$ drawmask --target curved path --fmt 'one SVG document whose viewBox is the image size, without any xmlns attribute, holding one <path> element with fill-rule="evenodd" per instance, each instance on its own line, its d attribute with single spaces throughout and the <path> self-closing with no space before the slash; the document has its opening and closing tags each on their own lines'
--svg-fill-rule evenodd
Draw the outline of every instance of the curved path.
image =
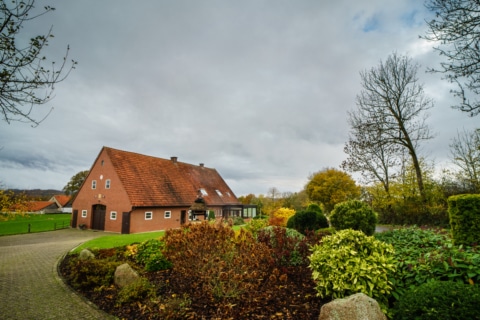
<svg viewBox="0 0 480 320">
<path fill-rule="evenodd" d="M 78 295 L 65 285 L 58 275 L 57 270 L 57 264 L 63 256 L 71 249 L 86 241 L 103 235 L 102 232 L 83 231 L 75 229 L 66 229 L 56 231 L 21 235 L 5 236 L 0 237 L 0 318 L 13 320 L 34 319 L 111 319 L 114 318 L 101 311 Z"/>
</svg>

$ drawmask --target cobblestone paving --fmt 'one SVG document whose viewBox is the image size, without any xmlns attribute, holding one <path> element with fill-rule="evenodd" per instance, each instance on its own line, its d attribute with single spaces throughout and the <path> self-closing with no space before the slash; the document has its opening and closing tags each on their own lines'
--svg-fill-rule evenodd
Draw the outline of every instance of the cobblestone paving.
<svg viewBox="0 0 480 320">
<path fill-rule="evenodd" d="M 0 237 L 0 319 L 6 320 L 11 319 L 17 320 L 30 319 L 34 320 L 49 319 L 114 319 L 73 292 L 65 285 L 58 275 L 57 270 L 57 264 L 63 256 L 71 249 L 86 241 L 103 235 L 102 232 L 83 231 L 74 229 L 66 229 L 56 231 L 21 235 L 5 236 Z"/>
</svg>

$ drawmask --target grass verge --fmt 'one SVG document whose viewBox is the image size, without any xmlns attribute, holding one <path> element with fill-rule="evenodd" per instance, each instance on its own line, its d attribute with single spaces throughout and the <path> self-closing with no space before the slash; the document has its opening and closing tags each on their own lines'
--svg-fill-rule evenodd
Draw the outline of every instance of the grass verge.
<svg viewBox="0 0 480 320">
<path fill-rule="evenodd" d="M 40 232 L 57 230 L 58 229 L 69 228 L 70 222 L 71 214 L 16 214 L 12 215 L 0 214 L 0 235 L 10 235 L 19 234 Z"/>
<path fill-rule="evenodd" d="M 134 234 L 113 234 L 100 237 L 89 241 L 84 243 L 73 250 L 72 249 L 72 253 L 77 253 L 86 248 L 91 249 L 103 249 L 110 248 L 119 247 L 135 243 L 140 243 L 147 240 L 162 237 L 165 231 L 160 231 L 158 232 L 154 232 Z"/>
</svg>

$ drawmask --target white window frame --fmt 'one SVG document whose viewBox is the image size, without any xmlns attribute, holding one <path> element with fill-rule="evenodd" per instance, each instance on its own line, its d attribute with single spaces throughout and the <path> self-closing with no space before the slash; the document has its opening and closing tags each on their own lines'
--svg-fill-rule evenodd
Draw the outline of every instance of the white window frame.
<svg viewBox="0 0 480 320">
<path fill-rule="evenodd" d="M 153 212 L 152 211 L 148 211 L 146 212 L 145 213 L 145 220 L 152 220 L 153 216 Z"/>
<path fill-rule="evenodd" d="M 110 179 L 106 179 L 105 184 L 105 189 L 110 189 L 111 185 L 111 181 Z"/>
<path fill-rule="evenodd" d="M 201 191 L 202 196 L 208 196 L 208 195 L 207 191 L 203 188 L 200 188 L 200 193 Z"/>
<path fill-rule="evenodd" d="M 82 218 L 86 218 L 87 216 L 88 211 L 86 210 L 82 210 L 81 216 Z"/>
<path fill-rule="evenodd" d="M 164 214 L 164 218 L 166 219 L 170 219 L 172 215 L 171 211 L 165 211 Z"/>
<path fill-rule="evenodd" d="M 117 218 L 117 212 L 115 211 L 111 211 L 110 214 L 110 220 L 116 220 Z"/>
<path fill-rule="evenodd" d="M 97 182 L 95 181 L 97 180 L 92 180 L 91 188 L 94 189 L 96 189 Z"/>
</svg>

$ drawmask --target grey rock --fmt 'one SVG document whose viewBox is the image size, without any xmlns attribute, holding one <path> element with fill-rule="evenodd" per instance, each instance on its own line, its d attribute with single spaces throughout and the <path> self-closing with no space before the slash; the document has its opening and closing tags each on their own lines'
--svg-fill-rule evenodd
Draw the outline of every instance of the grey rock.
<svg viewBox="0 0 480 320">
<path fill-rule="evenodd" d="M 114 284 L 120 288 L 122 288 L 136 281 L 139 277 L 138 273 L 134 270 L 131 267 L 128 263 L 124 263 L 116 268 L 114 275 Z"/>
<path fill-rule="evenodd" d="M 95 256 L 91 251 L 87 249 L 83 249 L 80 253 L 79 255 L 79 259 L 81 260 L 85 260 L 94 259 L 95 257 Z"/>
<path fill-rule="evenodd" d="M 381 310 L 377 301 L 362 293 L 357 293 L 346 298 L 333 300 L 333 301 L 322 306 L 319 320 L 386 320 L 386 317 Z"/>
</svg>

